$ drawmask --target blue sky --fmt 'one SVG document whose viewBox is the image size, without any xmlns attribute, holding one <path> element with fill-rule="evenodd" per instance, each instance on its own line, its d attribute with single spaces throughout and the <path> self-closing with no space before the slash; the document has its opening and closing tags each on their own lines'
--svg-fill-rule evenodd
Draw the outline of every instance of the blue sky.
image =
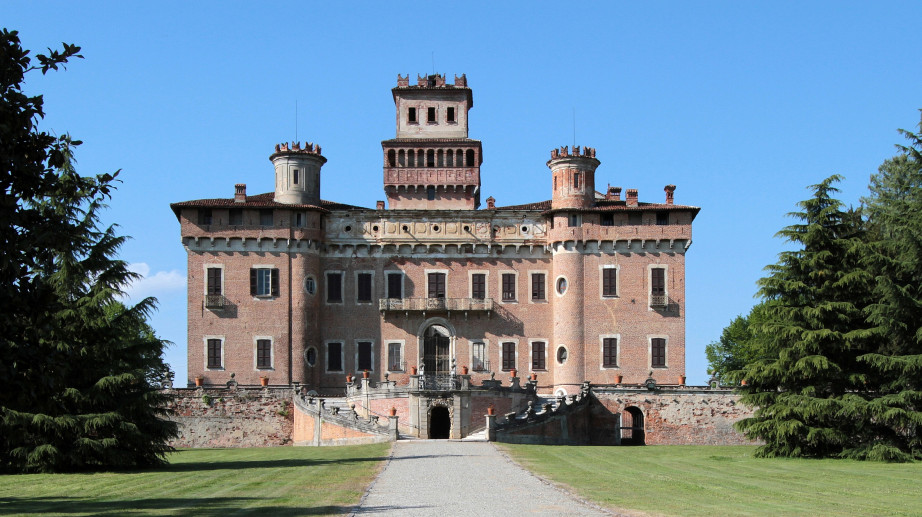
<svg viewBox="0 0 922 517">
<path fill-rule="evenodd" d="M 504 206 L 550 198 L 549 150 L 565 145 L 575 144 L 596 147 L 601 163 L 596 184 L 638 188 L 641 201 L 661 201 L 665 184 L 677 184 L 676 203 L 701 206 L 687 260 L 687 371 L 689 383 L 706 382 L 704 348 L 734 316 L 747 312 L 754 302 L 755 282 L 786 244 L 772 235 L 793 220 L 784 216 L 809 194 L 805 187 L 835 173 L 844 175 L 839 199 L 854 205 L 865 192 L 868 178 L 901 141 L 896 128 L 916 129 L 922 104 L 922 49 L 919 45 L 920 2 L 445 2 L 239 2 L 56 2 L 7 0 L 0 4 L 0 24 L 19 32 L 25 47 L 37 51 L 66 42 L 80 45 L 86 59 L 73 62 L 65 72 L 29 75 L 26 90 L 44 95 L 47 115 L 40 128 L 84 140 L 76 158 L 84 175 L 121 169 L 121 185 L 104 217 L 132 238 L 121 255 L 146 277 L 131 289 L 134 297 L 153 295 L 161 301 L 153 323 L 160 335 L 176 343 L 166 354 L 182 385 L 185 380 L 185 255 L 169 202 L 232 195 L 234 182 L 247 182 L 250 194 L 273 189 L 273 171 L 268 157 L 277 142 L 295 140 L 296 104 L 298 138 L 319 143 L 329 161 L 323 168 L 323 198 L 371 207 L 383 197 L 381 140 L 394 137 L 394 109 L 390 93 L 398 74 L 466 73 L 474 94 L 469 136 L 483 141 L 482 192 Z"/>
</svg>

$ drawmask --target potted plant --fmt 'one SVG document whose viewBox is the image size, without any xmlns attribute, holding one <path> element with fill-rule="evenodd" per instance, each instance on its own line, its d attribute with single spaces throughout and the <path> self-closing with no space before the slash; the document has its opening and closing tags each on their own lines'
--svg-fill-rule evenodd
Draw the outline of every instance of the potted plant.
<svg viewBox="0 0 922 517">
<path fill-rule="evenodd" d="M 491 404 L 487 409 L 487 414 L 490 415 L 495 415 L 495 409 L 494 405 Z"/>
<path fill-rule="evenodd" d="M 396 416 L 397 410 L 395 409 L 397 408 L 392 406 L 389 411 L 389 416 L 392 417 Z"/>
<path fill-rule="evenodd" d="M 202 387 L 203 385 L 204 380 L 203 376 L 196 376 L 194 380 L 195 382 L 195 386 L 198 387 Z"/>
<path fill-rule="evenodd" d="M 362 374 L 362 378 L 364 379 L 368 379 L 369 377 L 369 371 L 367 370 L 363 370 Z"/>
<path fill-rule="evenodd" d="M 461 368 L 462 372 L 462 375 L 467 375 L 469 371 L 468 367 L 465 365 L 464 364 Z"/>
<path fill-rule="evenodd" d="M 353 381 L 353 377 L 351 374 L 347 374 L 346 378 L 346 382 L 348 383 L 352 383 Z"/>
<path fill-rule="evenodd" d="M 413 365 L 415 366 L 411 366 L 411 374 L 413 375 L 417 375 L 417 366 Z"/>
<path fill-rule="evenodd" d="M 513 378 L 517 377 L 517 369 L 511 369 L 511 375 Z"/>
<path fill-rule="evenodd" d="M 532 381 L 537 381 L 537 373 L 533 372 L 532 372 L 530 377 Z"/>
<path fill-rule="evenodd" d="M 686 377 L 684 374 L 679 376 L 679 385 L 685 385 L 686 381 Z"/>
<path fill-rule="evenodd" d="M 261 376 L 260 379 L 260 383 L 262 387 L 267 387 L 269 382 L 269 378 L 266 376 Z"/>
<path fill-rule="evenodd" d="M 621 384 L 623 380 L 623 376 L 622 374 L 619 374 L 615 375 L 615 383 L 617 384 Z"/>
</svg>

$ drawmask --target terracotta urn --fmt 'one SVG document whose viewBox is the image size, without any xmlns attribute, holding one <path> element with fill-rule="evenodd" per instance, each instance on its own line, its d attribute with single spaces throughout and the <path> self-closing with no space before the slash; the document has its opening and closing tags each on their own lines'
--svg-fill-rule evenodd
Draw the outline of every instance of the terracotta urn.
<svg viewBox="0 0 922 517">
<path fill-rule="evenodd" d="M 411 374 L 413 375 L 417 375 L 417 366 L 413 365 L 415 366 L 411 366 Z"/>
<path fill-rule="evenodd" d="M 618 373 L 615 377 L 615 383 L 617 384 L 621 384 L 623 380 L 623 375 L 619 374 Z"/>
<path fill-rule="evenodd" d="M 533 372 L 530 377 L 532 381 L 537 381 L 537 373 L 535 373 Z"/>
<path fill-rule="evenodd" d="M 202 376 L 198 376 L 194 378 L 195 384 L 196 387 L 201 387 L 203 384 L 204 379 Z"/>
<path fill-rule="evenodd" d="M 511 373 L 511 377 L 515 378 L 516 376 L 517 378 L 517 369 L 512 369 L 510 373 Z"/>
<path fill-rule="evenodd" d="M 396 416 L 397 411 L 395 407 L 392 406 L 389 411 L 389 416 L 393 417 Z"/>
<path fill-rule="evenodd" d="M 487 409 L 487 414 L 490 415 L 495 415 L 495 409 L 493 405 L 489 405 Z"/>
<path fill-rule="evenodd" d="M 262 387 L 267 387 L 269 382 L 269 378 L 265 376 L 261 376 L 263 377 L 260 377 L 260 383 Z"/>
<path fill-rule="evenodd" d="M 349 373 L 346 377 L 346 382 L 348 383 L 352 383 L 353 381 L 353 376 L 350 374 Z"/>
<path fill-rule="evenodd" d="M 467 375 L 469 370 L 467 366 L 463 366 L 461 367 L 462 373 L 462 375 Z"/>
<path fill-rule="evenodd" d="M 368 370 L 364 370 L 362 373 L 362 378 L 364 379 L 368 379 L 369 377 L 369 372 Z"/>
<path fill-rule="evenodd" d="M 686 376 L 684 375 L 680 375 L 679 378 L 679 385 L 685 385 L 686 381 Z"/>
</svg>

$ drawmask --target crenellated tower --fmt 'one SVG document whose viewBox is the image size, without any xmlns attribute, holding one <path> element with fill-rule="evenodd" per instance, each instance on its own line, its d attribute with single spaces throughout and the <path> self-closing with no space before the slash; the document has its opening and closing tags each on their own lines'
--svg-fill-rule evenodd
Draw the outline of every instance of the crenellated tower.
<svg viewBox="0 0 922 517">
<path fill-rule="evenodd" d="M 392 89 L 396 112 L 396 138 L 382 141 L 384 164 L 384 188 L 390 209 L 470 210 L 478 208 L 480 203 L 480 166 L 482 162 L 481 141 L 468 139 L 468 113 L 473 105 L 471 89 L 467 85 L 466 75 L 455 76 L 454 84 L 447 84 L 443 75 L 435 74 L 426 76 L 418 76 L 416 85 L 409 85 L 409 76 L 398 76 L 398 86 Z"/>
<path fill-rule="evenodd" d="M 303 147 L 300 142 L 279 144 L 275 146 L 275 151 L 270 157 L 275 169 L 275 202 L 287 204 L 303 204 L 320 205 L 320 176 L 321 168 L 327 160 L 321 153 L 321 147 L 312 143 L 305 143 Z"/>
<path fill-rule="evenodd" d="M 571 208 L 579 209 L 592 207 L 595 202 L 595 172 L 600 163 L 595 157 L 596 152 L 595 148 L 585 147 L 581 150 L 579 146 L 574 146 L 572 154 L 566 146 L 551 151 L 551 159 L 546 163 L 552 172 L 553 189 L 552 209 Z"/>
</svg>

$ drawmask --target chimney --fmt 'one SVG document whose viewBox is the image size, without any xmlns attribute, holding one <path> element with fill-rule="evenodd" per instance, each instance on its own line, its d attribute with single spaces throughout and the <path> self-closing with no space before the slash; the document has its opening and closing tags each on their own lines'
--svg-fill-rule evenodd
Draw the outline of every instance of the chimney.
<svg viewBox="0 0 922 517">
<path fill-rule="evenodd" d="M 379 210 L 384 210 L 385 208 L 385 201 L 381 200 L 378 200 L 376 203 L 376 209 Z"/>
<path fill-rule="evenodd" d="M 234 203 L 246 203 L 246 184 L 242 183 L 237 183 L 239 184 L 235 184 L 235 188 Z"/>
<path fill-rule="evenodd" d="M 666 193 L 666 205 L 674 205 L 674 192 L 677 186 L 670 184 L 670 185 L 666 185 L 664 189 Z"/>
<path fill-rule="evenodd" d="M 638 193 L 637 189 L 627 189 L 626 194 L 626 202 L 627 206 L 638 206 Z"/>
<path fill-rule="evenodd" d="M 620 201 L 620 196 L 622 189 L 621 187 L 610 187 L 609 185 L 608 192 L 608 198 L 615 201 Z"/>
<path fill-rule="evenodd" d="M 495 200 L 496 199 L 491 196 L 487 198 L 487 208 L 491 210 L 495 210 Z"/>
</svg>

